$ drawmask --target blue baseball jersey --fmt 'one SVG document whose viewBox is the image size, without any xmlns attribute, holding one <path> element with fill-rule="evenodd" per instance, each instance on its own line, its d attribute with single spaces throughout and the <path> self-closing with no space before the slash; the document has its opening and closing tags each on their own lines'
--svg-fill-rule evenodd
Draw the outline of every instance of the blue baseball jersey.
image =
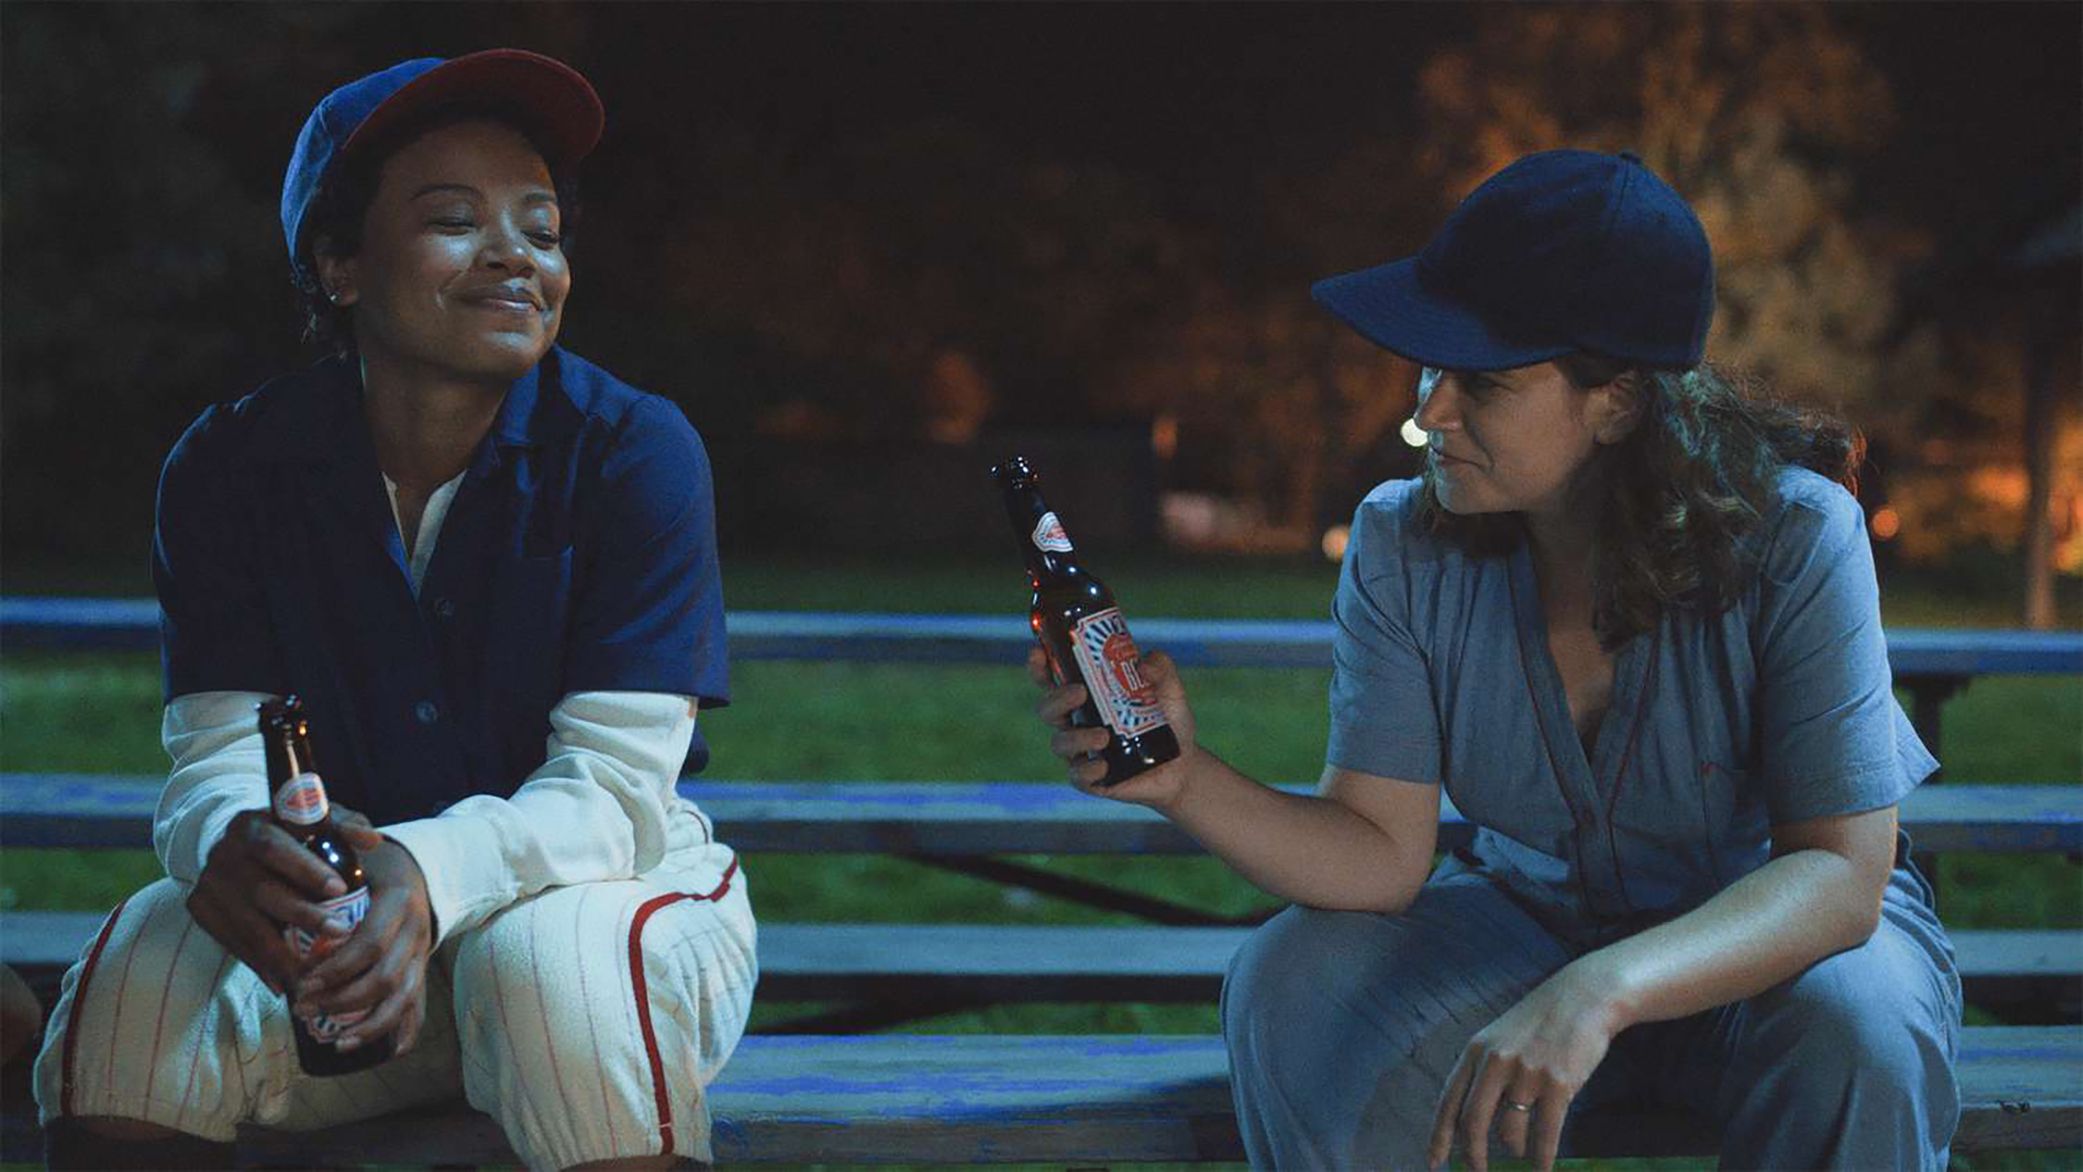
<svg viewBox="0 0 2083 1172">
<path fill-rule="evenodd" d="M 302 695 L 311 718 L 314 753 L 334 798 L 382 824 L 427 816 L 471 794 L 510 795 L 544 759 L 550 709 L 570 691 L 638 691 L 689 695 L 707 709 L 728 703 L 724 611 L 716 551 L 710 465 L 699 437 L 673 402 L 639 391 L 559 347 L 509 388 L 492 427 L 473 453 L 416 594 L 363 411 L 360 379 L 352 359 L 331 358 L 203 412 L 176 444 L 161 472 L 152 563 L 161 607 L 165 696 L 228 690 Z M 701 769 L 709 753 L 697 730 L 687 766 Z"/>
<path fill-rule="evenodd" d="M 1329 759 L 1333 765 L 1412 783 L 1443 784 L 1454 805 L 1479 828 L 1472 847 L 1443 866 L 1492 874 L 1552 931 L 1593 947 L 1689 910 L 1769 859 L 1770 826 L 1894 805 L 1937 767 L 1893 695 L 1872 559 L 1860 508 L 1844 488 L 1804 468 L 1781 473 L 1775 507 L 1755 538 L 1764 544 L 1759 570 L 1736 606 L 1719 615 L 1670 608 L 1656 628 L 1631 639 L 1615 653 L 1612 698 L 1588 752 L 1577 736 L 1551 652 L 1532 559 L 1523 541 L 1510 554 L 1478 559 L 1414 523 L 1419 481 L 1389 482 L 1371 492 L 1356 513 L 1337 591 Z"/>
</svg>

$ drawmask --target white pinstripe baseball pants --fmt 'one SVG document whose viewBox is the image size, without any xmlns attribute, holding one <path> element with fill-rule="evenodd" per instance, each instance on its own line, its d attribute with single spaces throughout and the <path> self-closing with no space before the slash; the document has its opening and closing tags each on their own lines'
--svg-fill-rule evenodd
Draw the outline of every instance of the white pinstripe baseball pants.
<svg viewBox="0 0 2083 1172">
<path fill-rule="evenodd" d="M 425 1025 L 412 1053 L 343 1078 L 308 1078 L 298 1067 L 287 1005 L 189 918 L 186 886 L 163 878 L 120 904 L 68 975 L 37 1063 L 35 1089 L 44 1122 L 61 1115 L 136 1118 L 213 1140 L 230 1140 L 244 1121 L 289 1130 L 313 1129 L 463 1096 L 499 1121 L 514 1148 L 531 1168 L 561 1168 L 588 1161 L 662 1154 L 712 1160 L 706 1091 L 743 1034 L 757 977 L 756 934 L 744 875 L 733 862 L 718 887 L 713 844 L 675 853 L 639 879 L 555 888 L 518 902 L 439 948 L 429 976 Z"/>
</svg>

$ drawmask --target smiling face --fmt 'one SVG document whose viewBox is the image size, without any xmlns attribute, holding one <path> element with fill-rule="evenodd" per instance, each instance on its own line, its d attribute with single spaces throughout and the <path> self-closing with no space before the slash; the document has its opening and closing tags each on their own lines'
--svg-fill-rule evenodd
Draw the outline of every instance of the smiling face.
<svg viewBox="0 0 2083 1172">
<path fill-rule="evenodd" d="M 1427 367 L 1419 378 L 1417 424 L 1428 433 L 1428 458 L 1440 504 L 1454 514 L 1503 513 L 1559 514 L 1565 509 L 1571 489 L 1600 446 L 1622 438 L 1633 422 L 1635 397 L 1631 377 L 1587 389 L 1576 387 L 1555 362 L 1493 372 L 1442 371 Z"/>
<path fill-rule="evenodd" d="M 367 361 L 439 371 L 446 376 L 504 384 L 533 368 L 555 340 L 572 277 L 560 241 L 560 213 L 548 165 L 524 135 L 501 122 L 470 119 L 433 129 L 392 154 L 384 163 L 363 223 L 359 249 L 351 258 L 318 254 L 319 277 L 339 305 L 352 307 L 356 345 Z"/>
</svg>

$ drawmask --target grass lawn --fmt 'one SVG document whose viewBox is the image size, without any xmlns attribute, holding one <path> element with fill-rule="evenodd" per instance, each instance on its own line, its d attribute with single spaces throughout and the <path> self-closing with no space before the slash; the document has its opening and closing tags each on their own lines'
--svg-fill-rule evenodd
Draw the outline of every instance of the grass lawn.
<svg viewBox="0 0 2083 1172">
<path fill-rule="evenodd" d="M 1032 690 L 1016 668 L 754 662 L 733 669 L 735 705 L 702 717 L 714 754 L 710 775 L 736 779 L 1055 779 L 1060 775 L 1031 716 Z M 19 653 L 0 658 L 0 770 L 147 773 L 161 772 L 157 662 L 151 655 Z M 886 858 L 779 855 L 749 860 L 757 908 L 768 921 L 891 921 L 1096 922 L 1118 917 Z M 1026 599 L 1010 550 L 1002 560 L 845 567 L 749 559 L 727 565 L 726 592 L 733 609 L 1020 611 Z M 2083 678 L 1987 678 L 1977 681 L 1946 708 L 1944 740 L 1949 777 L 1984 782 L 2083 780 Z M 1208 668 L 1188 673 L 1203 742 L 1252 775 L 1268 781 L 1307 782 L 1322 768 L 1327 672 Z M 1320 617 L 1326 612 L 1337 572 L 1326 563 L 1124 562 L 1101 567 L 1133 617 Z M 2083 928 L 2083 891 L 2075 864 L 2059 858 L 1957 856 L 1943 861 L 1947 920 L 1956 926 Z M 0 908 L 101 909 L 159 874 L 147 852 L 71 852 L 13 849 L 0 854 Z M 1214 1007 L 1122 1004 L 1014 1006 L 953 1015 L 908 1027 L 924 1032 L 1213 1032 Z M 1210 859 L 1030 859 L 1229 914 L 1270 906 L 1272 902 Z M 1958 599 L 1905 582 L 1885 599 L 1889 621 L 1898 625 L 2009 626 L 2008 601 Z M 1957 1167 L 2083 1167 L 2072 1157 L 1980 1157 Z M 754 1028 L 812 1007 L 762 1004 Z M 1700 1168 L 1700 1161 L 1639 1161 L 1621 1167 Z"/>
</svg>

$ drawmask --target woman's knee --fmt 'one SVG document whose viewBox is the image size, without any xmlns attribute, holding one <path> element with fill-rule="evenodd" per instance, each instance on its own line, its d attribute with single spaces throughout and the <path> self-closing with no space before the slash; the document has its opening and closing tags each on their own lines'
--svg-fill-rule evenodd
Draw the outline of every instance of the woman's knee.
<svg viewBox="0 0 2083 1172">
<path fill-rule="evenodd" d="M 531 1041 L 550 1056 L 577 1051 L 596 1055 L 605 1044 L 603 1036 L 623 1034 L 635 1016 L 639 1023 L 665 1015 L 698 1017 L 705 1033 L 729 1033 L 725 1051 L 737 1038 L 756 971 L 749 934 L 703 930 L 710 913 L 612 890 L 625 884 L 600 885 L 596 891 L 572 888 L 520 903 L 490 920 L 460 945 L 455 955 L 454 982 L 458 1004 L 470 1007 L 464 1019 L 498 1027 L 492 1031 L 466 1029 L 462 1040 L 467 1053 L 490 1041 L 504 1048 Z M 724 1039 L 704 1039 L 704 1049 Z M 730 995 L 741 984 L 743 997 Z"/>
<path fill-rule="evenodd" d="M 120 904 L 66 978 L 37 1062 L 35 1090 L 46 1123 L 73 1117 L 107 1117 L 222 1141 L 253 1110 L 258 1082 L 265 1006 L 259 999 L 258 979 L 231 957 L 186 912 L 184 887 L 162 879 Z M 94 1135 L 108 1130 L 89 1123 L 82 1134 Z"/>
<path fill-rule="evenodd" d="M 1402 1015 L 1376 1011 L 1399 997 L 1399 950 L 1404 941 L 1394 918 L 1370 913 L 1328 911 L 1297 906 L 1286 909 L 1255 931 L 1232 959 L 1223 986 L 1221 1007 L 1224 1033 L 1233 1056 L 1247 1053 L 1278 1066 L 1317 1065 L 1317 1051 L 1333 1052 L 1351 1045 L 1362 1018 L 1371 1034 L 1390 1028 Z"/>
<path fill-rule="evenodd" d="M 1951 1081 L 1952 1032 L 1943 1007 L 1914 996 L 1885 994 L 1886 983 L 1874 974 L 1823 963 L 1802 976 L 1759 996 L 1746 1008 L 1756 1019 L 1749 1045 L 1756 1062 L 1781 1068 L 1781 1082 L 1806 1101 L 1818 1095 L 1836 1096 L 1855 1086 L 1884 1097 L 1914 1101 L 1931 1093 L 1933 1081 Z"/>
<path fill-rule="evenodd" d="M 1256 1030 L 1259 1023 L 1286 1019 L 1296 1010 L 1320 1004 L 1324 981 L 1328 979 L 1320 942 L 1330 929 L 1322 918 L 1329 914 L 1292 905 L 1255 930 L 1229 961 L 1221 993 L 1221 1012 L 1225 1034 L 1234 1037 Z"/>
<path fill-rule="evenodd" d="M 654 1154 L 699 1155 L 706 1151 L 705 1089 L 743 1034 L 756 975 L 749 914 L 740 900 L 723 909 L 627 883 L 563 889 L 512 906 L 458 942 L 453 973 L 466 1093 L 473 1104 L 495 1116 L 530 1165 L 560 1166 Z"/>
</svg>

